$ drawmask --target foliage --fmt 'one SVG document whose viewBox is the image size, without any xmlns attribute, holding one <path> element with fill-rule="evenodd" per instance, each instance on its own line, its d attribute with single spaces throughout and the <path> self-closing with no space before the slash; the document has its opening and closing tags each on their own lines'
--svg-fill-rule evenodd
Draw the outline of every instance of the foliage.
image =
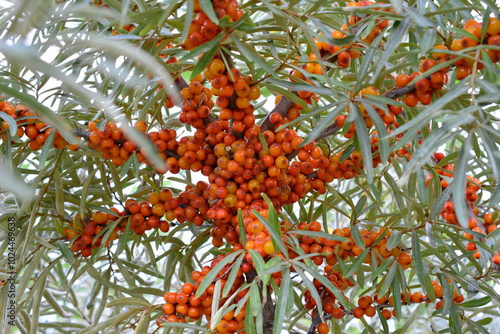
<svg viewBox="0 0 500 334">
<path fill-rule="evenodd" d="M 111 333 L 226 332 L 231 320 L 248 333 L 313 332 L 414 333 L 494 333 L 499 320 L 500 234 L 496 228 L 500 198 L 499 173 L 500 22 L 498 6 L 490 1 L 398 1 L 354 4 L 341 1 L 239 1 L 237 9 L 228 9 L 229 0 L 145 1 L 5 1 L 0 16 L 1 90 L 0 201 L 1 251 L 0 322 L 3 333 Z M 237 169 L 254 157 L 244 155 L 238 160 L 233 141 L 251 142 L 264 181 L 246 185 L 249 201 L 216 192 L 230 183 L 214 180 L 233 160 L 240 163 L 227 179 L 236 181 Z M 202 297 L 205 316 L 181 317 L 182 311 L 168 312 L 166 305 L 185 305 L 176 299 L 185 288 L 187 296 Z M 217 160 L 199 159 L 190 164 L 180 147 L 199 135 L 199 148 Z M 276 134 L 292 129 L 303 141 L 282 140 L 282 148 L 267 167 Z M 15 326 L 9 325 L 8 301 L 16 300 Z M 236 87 L 226 96 L 215 80 L 221 79 Z M 196 24 L 202 10 L 212 30 Z M 11 261 L 12 248 L 11 225 L 15 224 L 15 261 Z M 204 201 L 194 209 L 195 191 Z M 278 168 L 278 157 L 285 156 L 287 164 Z M 267 238 L 256 247 L 259 231 Z M 216 183 L 212 196 L 203 192 Z M 84 234 L 92 241 L 78 245 Z M 166 315 L 177 312 L 176 322 Z M 113 138 L 106 149 L 103 139 Z M 91 137 L 109 131 L 102 139 Z M 222 129 L 211 131 L 219 121 Z M 273 166 L 278 184 L 270 173 Z"/>
</svg>

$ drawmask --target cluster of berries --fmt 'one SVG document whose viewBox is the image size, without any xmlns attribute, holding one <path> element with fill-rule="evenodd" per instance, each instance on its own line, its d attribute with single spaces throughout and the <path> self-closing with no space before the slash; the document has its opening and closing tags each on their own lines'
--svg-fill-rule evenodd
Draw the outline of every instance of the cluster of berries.
<svg viewBox="0 0 500 334">
<path fill-rule="evenodd" d="M 394 295 L 389 297 L 376 295 L 373 297 L 366 295 L 359 297 L 357 304 L 358 306 L 349 311 L 345 309 L 342 305 L 335 307 L 335 297 L 327 293 L 327 297 L 322 299 L 324 315 L 330 315 L 335 319 L 340 319 L 349 314 L 353 315 L 355 318 L 360 319 L 364 316 L 371 317 L 375 316 L 377 307 L 381 312 L 382 316 L 387 320 L 397 316 L 394 308 Z M 401 299 L 402 305 L 409 305 L 413 303 L 432 302 L 428 295 L 424 295 L 420 292 L 412 292 L 408 291 L 405 293 L 401 293 Z M 432 279 L 433 292 L 437 300 L 435 307 L 438 310 L 443 307 L 443 298 L 444 294 L 443 287 Z M 311 296 L 310 292 L 306 291 L 305 295 L 306 301 L 306 308 L 310 310 L 315 308 L 316 302 Z M 455 288 L 453 295 L 453 301 L 458 304 L 464 301 L 464 297 L 461 293 L 460 296 Z M 317 332 L 321 334 L 328 333 L 329 327 L 326 323 L 322 323 L 317 328 Z M 334 273 L 327 277 L 334 283 L 339 282 L 334 278 L 342 276 L 338 273 Z M 318 292 L 322 292 L 324 289 L 319 282 L 317 283 Z M 314 317 L 316 309 L 313 309 L 312 316 Z M 387 308 L 393 308 L 392 312 Z M 339 285 L 336 286 L 340 289 Z"/>
<path fill-rule="evenodd" d="M 351 59 L 357 59 L 360 55 L 358 49 L 364 46 L 361 44 L 357 44 L 349 43 L 343 46 L 335 45 L 320 41 L 319 39 L 315 39 L 316 45 L 323 57 L 326 56 L 332 55 L 336 56 L 335 60 L 338 66 L 342 68 L 349 68 Z M 361 41 L 366 45 L 370 45 L 388 24 L 388 20 L 377 19 L 376 24 L 368 34 Z M 353 15 L 349 19 L 349 24 L 344 24 L 341 28 L 341 30 L 334 30 L 332 33 L 332 39 L 340 39 L 345 37 L 349 30 L 356 27 L 361 18 Z M 370 6 L 375 3 L 371 1 L 361 1 L 359 2 L 349 2 L 347 7 L 357 7 Z M 381 10 L 381 8 L 374 8 L 374 10 Z M 322 70 L 321 73 L 315 73 L 318 74 L 322 74 Z"/>
<path fill-rule="evenodd" d="M 339 319 L 343 317 L 345 312 L 347 312 L 343 305 L 339 303 L 338 307 L 335 307 L 336 298 L 333 292 L 327 288 L 318 280 L 314 278 L 313 283 L 321 299 L 323 310 L 325 314 L 331 314 L 335 319 Z M 326 266 L 324 275 L 344 296 L 348 300 L 343 291 L 344 291 L 349 287 L 355 286 L 348 278 L 343 278 L 340 272 L 333 270 L 331 266 Z M 317 301 L 312 296 L 311 290 L 307 289 L 304 293 L 305 303 L 304 305 L 307 310 L 312 310 L 311 315 L 314 319 L 316 312 Z"/>
<path fill-rule="evenodd" d="M 40 150 L 47 140 L 53 129 L 49 124 L 43 121 L 41 117 L 27 107 L 22 105 L 18 105 L 15 107 L 10 103 L 6 101 L 0 101 L 0 112 L 5 113 L 16 121 L 17 126 L 16 135 L 20 140 L 25 134 L 30 140 L 29 145 L 32 150 Z M 52 146 L 57 149 L 63 149 L 68 146 L 69 149 L 76 150 L 79 145 L 69 145 L 59 132 L 55 131 L 54 137 L 52 142 Z M 7 141 L 7 131 L 10 131 L 10 124 L 4 119 L 0 125 L 0 133 L 4 132 L 1 137 L 3 141 Z"/>
<path fill-rule="evenodd" d="M 379 115 L 386 126 L 389 126 L 396 123 L 396 116 L 402 113 L 403 109 L 401 106 L 391 105 L 388 106 L 388 113 L 383 109 L 373 105 L 370 105 L 377 113 Z M 365 122 L 367 128 L 372 128 L 374 125 L 374 123 L 366 109 L 366 108 L 363 104 L 359 104 L 358 107 L 361 113 L 364 118 Z M 372 86 L 363 89 L 359 92 L 361 97 L 378 96 L 380 95 L 379 90 Z M 335 124 L 340 128 L 344 127 L 345 122 L 347 118 L 347 115 L 341 114 L 336 117 Z M 344 135 L 344 137 L 349 138 L 353 138 L 356 130 L 355 125 L 352 121 L 348 130 Z M 349 105 L 346 110 L 349 114 Z M 399 102 L 401 100 L 397 99 L 395 100 Z"/>
<path fill-rule="evenodd" d="M 189 27 L 188 37 L 181 46 L 186 50 L 190 50 L 202 44 L 215 38 L 222 30 L 218 25 L 211 21 L 203 10 L 198 0 L 194 0 L 194 4 L 193 11 L 196 15 Z M 243 15 L 243 11 L 239 9 L 238 0 L 213 0 L 212 3 L 216 16 L 220 19 L 228 15 L 229 19 L 229 22 L 234 22 L 239 20 Z"/>
<path fill-rule="evenodd" d="M 181 95 L 183 99 L 183 103 L 181 107 L 181 113 L 179 116 L 179 120 L 184 124 L 190 125 L 197 129 L 204 128 L 203 120 L 209 116 L 214 105 L 214 101 L 212 99 L 212 94 L 211 90 L 203 86 L 201 82 L 203 78 L 201 74 L 190 82 L 188 88 L 183 88 L 181 91 Z"/>
<path fill-rule="evenodd" d="M 468 203 L 475 215 L 479 214 L 479 210 L 474 204 L 478 197 L 478 192 L 480 189 L 480 184 L 479 180 L 471 177 L 472 176 L 467 176 L 468 181 L 466 187 L 466 191 L 465 195 Z M 458 220 L 455 214 L 453 201 L 447 201 L 442 210 L 440 214 L 449 224 L 459 225 Z M 471 218 L 469 221 L 470 228 L 476 227 L 475 218 Z"/>
<path fill-rule="evenodd" d="M 248 294 L 248 289 L 240 289 L 242 285 L 246 280 L 244 275 L 243 266 L 237 269 L 235 278 L 230 289 L 229 288 L 223 296 L 214 296 L 215 288 L 215 282 L 220 280 L 221 284 L 220 291 L 224 291 L 228 277 L 232 271 L 233 263 L 228 263 L 219 271 L 211 284 L 200 294 L 196 294 L 199 288 L 204 279 L 219 262 L 225 258 L 225 255 L 220 255 L 212 261 L 210 266 L 204 266 L 201 271 L 192 271 L 191 278 L 194 283 L 185 283 L 178 292 L 168 292 L 164 294 L 165 303 L 162 308 L 164 315 L 160 316 L 157 320 L 158 325 L 164 322 L 190 322 L 198 320 L 204 315 L 210 322 L 212 314 L 213 300 L 215 298 L 219 299 L 218 309 L 224 305 L 233 294 L 237 293 L 234 299 L 230 300 L 229 310 L 220 320 L 215 327 L 215 333 L 233 333 L 239 331 L 244 328 L 244 322 L 246 311 L 246 304 L 235 313 L 233 304 L 235 305 Z"/>
<path fill-rule="evenodd" d="M 125 212 L 121 212 L 115 208 L 110 209 L 116 214 L 109 214 L 99 211 L 94 212 L 91 216 L 81 219 L 80 215 L 75 215 L 73 224 L 71 226 L 64 228 L 63 231 L 68 240 L 72 241 L 71 250 L 76 253 L 80 253 L 83 257 L 88 257 L 92 254 L 92 250 L 101 247 L 104 235 L 109 229 L 113 227 L 114 223 L 117 219 L 125 214 Z M 110 243 L 119 237 L 120 227 L 116 227 L 109 235 L 104 246 L 109 247 Z"/>
<path fill-rule="evenodd" d="M 500 21 L 494 17 L 490 17 L 487 24 L 485 36 L 482 39 L 482 27 L 484 22 L 478 22 L 474 20 L 470 20 L 465 23 L 464 29 L 468 34 L 459 39 L 455 39 L 450 46 L 450 51 L 459 52 L 465 49 L 482 44 L 490 45 L 494 47 L 500 46 Z M 475 60 L 475 51 L 464 53 L 468 56 L 459 59 L 455 62 L 453 64 L 457 66 L 456 78 L 460 80 L 471 74 L 474 68 Z M 485 49 L 483 50 L 492 62 L 493 63 L 497 63 L 500 58 L 500 50 L 490 49 Z M 476 69 L 480 70 L 484 68 L 484 65 L 481 61 L 476 63 Z M 483 60 L 483 51 L 479 55 L 479 59 Z M 456 58 L 459 56 L 453 55 L 449 58 L 452 59 Z"/>
<path fill-rule="evenodd" d="M 416 107 L 419 101 L 422 105 L 428 105 L 432 102 L 434 94 L 439 94 L 434 91 L 441 90 L 448 81 L 448 75 L 446 72 L 450 69 L 447 67 L 439 70 L 431 74 L 429 78 L 423 78 L 415 83 L 415 92 L 412 92 L 405 94 L 405 104 L 410 107 Z M 400 88 L 408 85 L 412 80 L 421 75 L 421 72 L 426 72 L 434 66 L 436 65 L 436 60 L 428 59 L 420 61 L 420 72 L 413 72 L 410 76 L 403 74 L 398 75 L 396 79 L 396 85 Z M 439 62 L 443 60 L 447 60 L 448 55 L 444 53 L 433 53 L 434 57 Z M 435 48 L 439 49 L 444 46 L 437 45 Z"/>
<path fill-rule="evenodd" d="M 473 231 L 480 234 L 489 234 L 497 229 L 496 220 L 492 213 L 485 213 L 483 217 L 483 223 L 480 222 L 479 213 L 479 209 L 475 204 L 478 198 L 478 193 L 481 188 L 481 184 L 479 180 L 468 175 L 465 192 L 465 197 L 471 212 L 468 221 L 469 223 L 468 228 Z M 450 163 L 446 163 L 447 161 L 444 154 L 440 152 L 435 152 L 433 156 L 434 160 L 437 164 L 437 173 L 440 178 L 440 183 L 443 190 L 448 187 L 449 181 L 453 176 L 454 165 Z M 447 223 L 460 226 L 458 219 L 455 213 L 455 208 L 452 200 L 448 200 L 439 215 L 444 218 Z M 467 250 L 471 252 L 476 251 L 473 255 L 476 259 L 480 259 L 480 254 L 474 242 L 467 242 Z M 474 240 L 474 235 L 464 231 L 464 237 L 470 240 Z M 426 178 L 427 188 L 433 179 L 433 173 Z M 495 255 L 492 262 L 495 263 Z M 500 255 L 496 260 L 500 260 Z M 446 161 L 443 163 L 440 161 Z"/>
</svg>

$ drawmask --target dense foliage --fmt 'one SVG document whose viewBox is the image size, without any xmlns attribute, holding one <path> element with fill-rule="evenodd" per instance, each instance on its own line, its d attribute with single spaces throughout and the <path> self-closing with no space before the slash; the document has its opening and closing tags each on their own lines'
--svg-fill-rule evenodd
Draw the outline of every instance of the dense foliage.
<svg viewBox="0 0 500 334">
<path fill-rule="evenodd" d="M 500 294 L 499 180 L 500 16 L 498 5 L 490 1 L 254 1 L 220 0 L 150 1 L 146 0 L 60 1 L 2 1 L 1 17 L 0 128 L 0 253 L 0 328 L 2 333 L 158 333 L 179 332 L 248 333 L 481 333 L 498 333 Z"/>
</svg>

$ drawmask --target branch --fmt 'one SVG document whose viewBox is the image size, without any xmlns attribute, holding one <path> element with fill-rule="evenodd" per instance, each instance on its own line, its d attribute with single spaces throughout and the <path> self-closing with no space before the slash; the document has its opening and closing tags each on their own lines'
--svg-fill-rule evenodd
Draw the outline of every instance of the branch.
<svg viewBox="0 0 500 334">
<path fill-rule="evenodd" d="M 76 128 L 71 130 L 72 134 L 73 134 L 78 137 L 85 138 L 83 139 L 88 140 L 90 135 L 90 132 L 84 129 L 80 128 Z"/>
<path fill-rule="evenodd" d="M 188 88 L 189 84 L 186 81 L 182 76 L 183 75 L 179 75 L 177 79 L 175 79 L 174 83 L 177 87 L 179 91 L 185 88 Z"/>
<path fill-rule="evenodd" d="M 315 312 L 315 317 L 313 318 L 307 334 L 315 334 L 316 332 L 317 327 L 323 322 L 317 306 L 316 305 Z M 324 316 L 324 317 L 325 322 L 326 320 L 332 317 L 332 314 L 328 314 Z M 323 290 L 320 295 L 320 296 L 322 300 L 327 290 Z M 326 305 L 326 300 L 324 304 L 323 302 L 323 307 L 325 303 Z"/>
<path fill-rule="evenodd" d="M 383 94 L 382 96 L 385 97 L 389 98 L 394 99 L 400 98 L 406 94 L 414 92 L 416 89 L 416 84 L 413 84 L 394 89 Z M 431 79 L 431 75 L 430 75 L 425 78 L 430 81 Z"/>
<path fill-rule="evenodd" d="M 274 127 L 273 126 L 270 120 L 270 115 L 274 113 L 278 113 L 282 116 L 285 116 L 289 109 L 293 107 L 294 104 L 295 103 L 283 95 L 280 101 L 279 102 L 274 108 L 264 119 L 261 123 L 260 125 L 261 131 L 261 133 L 265 131 L 270 130 Z M 296 92 L 292 92 L 292 93 L 297 94 Z"/>
<path fill-rule="evenodd" d="M 234 67 L 234 63 L 232 58 L 229 52 L 222 48 L 220 48 L 218 52 L 219 56 L 228 66 L 226 70 L 229 74 Z M 233 111 L 233 110 L 237 109 L 236 100 L 237 96 L 236 92 L 233 92 L 232 96 L 229 97 L 229 103 L 227 108 L 228 108 Z M 234 118 L 230 118 L 230 130 L 232 134 L 233 135 L 238 139 L 240 139 L 244 137 L 244 133 L 235 132 L 233 128 Z"/>
<path fill-rule="evenodd" d="M 178 87 L 179 91 L 183 89 L 184 88 L 188 88 L 189 85 L 188 84 L 185 79 L 181 76 L 179 76 L 174 82 L 177 87 Z M 218 120 L 218 119 L 211 111 L 207 117 L 203 119 L 203 123 L 206 128 L 209 124 L 214 122 Z"/>
<path fill-rule="evenodd" d="M 211 111 L 207 117 L 203 119 L 203 123 L 206 128 L 209 124 L 210 124 L 216 121 L 218 121 L 218 117 L 216 117 Z"/>
<path fill-rule="evenodd" d="M 75 128 L 70 131 L 75 135 L 75 136 L 83 138 L 87 141 L 89 139 L 90 133 L 90 132 L 84 129 L 80 128 Z M 165 150 L 164 153 L 166 153 L 167 157 L 173 157 L 177 159 L 178 160 L 181 156 L 178 155 L 175 151 L 169 150 Z M 125 139 L 123 137 L 122 139 L 116 140 L 115 139 L 115 143 L 119 144 L 119 145 L 124 143 Z"/>
<path fill-rule="evenodd" d="M 336 134 L 341 128 L 339 127 L 334 123 L 326 128 L 314 139 L 316 142 L 328 136 Z M 295 150 L 290 153 L 286 155 L 287 159 L 290 161 L 297 156 L 299 151 Z M 311 173 L 313 174 L 308 174 L 311 175 L 316 173 Z"/>
<path fill-rule="evenodd" d="M 262 312 L 263 316 L 263 334 L 271 334 L 273 333 L 275 313 L 275 306 L 273 303 L 271 296 L 271 291 L 269 287 L 267 287 L 266 300 L 263 300 L 263 291 L 262 282 L 259 281 L 258 284 L 259 289 L 260 297 L 263 302 L 262 308 L 263 308 Z M 253 268 L 248 274 L 246 274 L 247 278 L 247 282 L 250 283 L 257 278 L 257 272 Z"/>
<path fill-rule="evenodd" d="M 319 317 L 319 313 L 316 308 L 316 311 L 315 318 L 313 319 L 308 331 L 307 334 L 315 334 L 316 332 L 317 327 L 322 323 L 323 323 L 320 316 Z M 331 314 L 327 314 L 323 317 L 325 321 L 331 318 L 332 318 L 332 316 Z"/>
<path fill-rule="evenodd" d="M 336 134 L 341 128 L 339 127 L 334 123 L 323 130 L 315 139 L 315 141 L 318 141 L 328 136 Z"/>
<path fill-rule="evenodd" d="M 392 99 L 395 99 L 403 96 L 406 94 L 414 92 L 416 89 L 415 83 L 411 85 L 409 85 L 402 87 L 394 89 L 383 94 L 382 96 L 385 97 Z"/>
</svg>

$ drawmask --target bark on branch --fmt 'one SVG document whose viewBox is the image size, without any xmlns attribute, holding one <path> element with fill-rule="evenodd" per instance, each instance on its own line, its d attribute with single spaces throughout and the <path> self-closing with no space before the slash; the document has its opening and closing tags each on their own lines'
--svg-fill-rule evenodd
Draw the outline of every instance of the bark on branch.
<svg viewBox="0 0 500 334">
<path fill-rule="evenodd" d="M 179 76 L 174 82 L 177 87 L 178 87 L 179 91 L 183 89 L 184 88 L 188 88 L 189 85 L 188 84 L 185 79 L 181 76 Z M 211 123 L 218 120 L 218 119 L 211 111 L 207 117 L 203 119 L 203 123 L 206 128 L 210 123 Z"/>
<path fill-rule="evenodd" d="M 294 103 L 294 102 L 284 96 L 283 95 L 281 99 L 278 103 L 274 108 L 264 119 L 260 124 L 261 132 L 262 133 L 268 130 L 272 130 L 273 126 L 270 120 L 270 115 L 274 113 L 277 113 L 281 115 L 281 116 L 285 116 L 289 109 L 293 107 Z M 293 92 L 291 93 L 297 94 L 297 92 Z"/>
<path fill-rule="evenodd" d="M 396 99 L 401 97 L 405 95 L 406 94 L 414 92 L 416 89 L 415 83 L 411 85 L 409 85 L 402 87 L 394 89 L 383 94 L 382 96 L 385 97 L 392 99 Z"/>
<path fill-rule="evenodd" d="M 272 300 L 271 295 L 271 289 L 268 287 L 266 287 L 267 291 L 266 292 L 266 300 L 263 299 L 263 292 L 262 294 L 264 288 L 261 281 L 259 280 L 258 284 L 260 296 L 262 303 L 263 327 L 263 334 L 271 334 L 273 333 L 275 314 L 275 306 Z M 257 273 L 253 268 L 248 274 L 246 274 L 247 278 L 247 282 L 250 283 L 254 281 L 257 277 Z"/>
</svg>

